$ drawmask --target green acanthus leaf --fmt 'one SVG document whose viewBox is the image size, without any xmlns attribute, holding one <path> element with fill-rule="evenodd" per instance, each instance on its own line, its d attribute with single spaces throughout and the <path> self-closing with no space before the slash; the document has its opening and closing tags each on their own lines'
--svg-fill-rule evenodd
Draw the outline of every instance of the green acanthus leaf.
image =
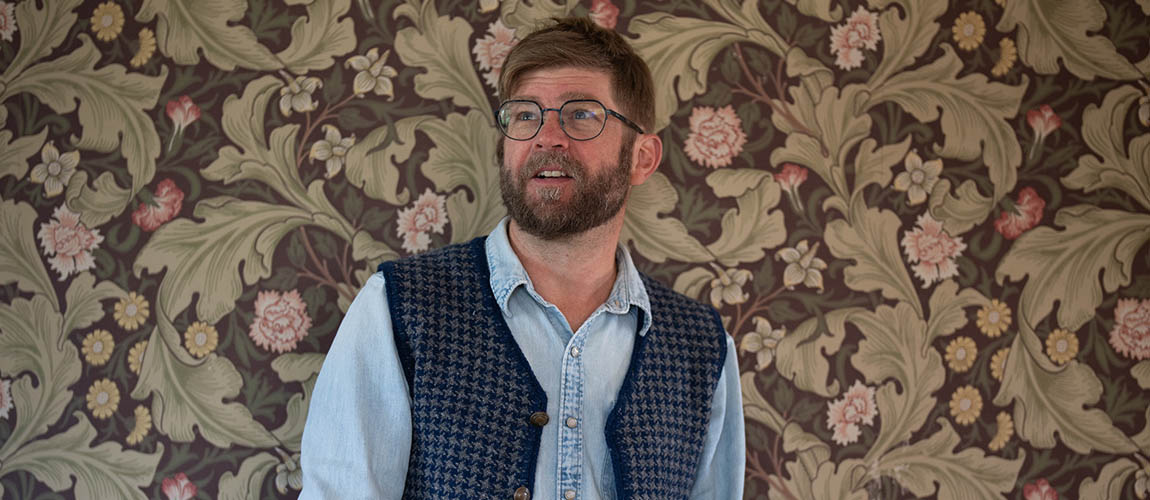
<svg viewBox="0 0 1150 500">
<path fill-rule="evenodd" d="M 1057 313 L 1058 325 L 1072 332 L 1094 317 L 1096 308 L 1101 304 L 1104 292 L 1111 293 L 1131 283 L 1133 275 L 1132 265 L 1137 253 L 1150 239 L 1150 215 L 1101 208 L 1089 205 L 1077 205 L 1060 209 L 1053 224 L 1066 228 L 1060 231 L 1050 227 L 1039 227 L 1029 230 L 1017 240 L 1000 262 L 995 273 L 996 280 L 1000 285 L 1007 280 L 1018 281 L 1029 275 L 1019 301 L 1020 318 L 1029 325 L 1036 325 L 1052 311 L 1056 301 L 1060 304 Z"/>
<path fill-rule="evenodd" d="M 1018 55 L 1021 62 L 1033 68 L 1040 74 L 1056 74 L 1061 70 L 1058 60 L 1062 61 L 1068 71 L 1082 80 L 1093 80 L 1098 77 L 1114 80 L 1136 80 L 1144 76 L 1122 55 L 1105 35 L 1099 33 L 1104 27 L 1107 17 L 1106 10 L 1098 0 L 1019 0 L 1005 3 L 1005 9 L 995 28 L 1000 32 L 1009 33 L 1018 30 Z"/>
<path fill-rule="evenodd" d="M 37 213 L 33 207 L 24 201 L 18 202 L 0 199 L 0 284 L 16 283 L 18 289 L 55 300 L 55 290 L 47 271 L 41 260 L 41 255 L 36 246 L 35 236 L 38 230 L 36 226 Z"/>
<path fill-rule="evenodd" d="M 407 18 L 414 26 L 403 28 L 396 33 L 395 42 L 396 52 L 405 66 L 425 68 L 426 72 L 414 76 L 414 89 L 421 97 L 434 101 L 451 99 L 455 106 L 487 111 L 492 108 L 489 98 L 476 72 L 469 49 L 474 27 L 465 18 L 438 15 L 434 0 L 410 0 L 394 9 L 393 18 Z"/>
<path fill-rule="evenodd" d="M 16 470 L 28 471 L 55 492 L 71 490 L 75 498 L 85 498 L 148 499 L 142 488 L 152 484 L 158 464 L 164 453 L 164 443 L 157 443 L 155 451 L 150 454 L 124 449 L 118 442 L 106 441 L 91 447 L 97 436 L 97 432 L 84 413 L 78 411 L 72 414 L 78 421 L 75 425 L 61 433 L 27 444 L 15 455 L 5 460 L 0 468 L 0 476 Z"/>
<path fill-rule="evenodd" d="M 495 153 L 500 134 L 490 123 L 486 114 L 473 108 L 465 115 L 456 113 L 448 115 L 446 119 L 424 121 L 418 125 L 418 129 L 426 134 L 434 144 L 421 168 L 422 173 L 433 182 L 437 191 L 450 193 L 446 201 L 452 243 L 466 242 L 476 237 L 489 233 L 506 213 L 500 193 L 498 171 Z"/>
<path fill-rule="evenodd" d="M 7 130 L 0 130 L 0 181 L 5 177 L 10 176 L 17 180 L 22 179 L 28 171 L 30 164 L 29 159 L 39 154 L 47 136 L 48 128 L 44 126 L 39 133 L 11 140 L 14 132 Z"/>
<path fill-rule="evenodd" d="M 987 455 L 980 449 L 971 447 L 956 453 L 955 448 L 959 443 L 959 437 L 946 418 L 939 418 L 936 422 L 941 429 L 931 436 L 891 451 L 880 458 L 874 470 L 879 474 L 893 478 L 917 498 L 929 497 L 936 494 L 939 500 L 978 500 L 1001 497 L 1016 488 L 1015 482 L 1025 459 L 1025 450 L 1019 450 L 1019 457 L 1012 460 Z"/>
<path fill-rule="evenodd" d="M 862 292 L 880 290 L 885 298 L 910 303 L 920 318 L 924 316 L 917 293 L 899 248 L 901 221 L 892 211 L 865 207 L 862 197 L 857 197 L 850 211 L 853 220 L 837 219 L 827 223 L 824 238 L 832 254 L 839 259 L 852 259 L 855 263 L 844 269 L 844 283 L 852 289 Z"/>
<path fill-rule="evenodd" d="M 313 2 L 307 5 L 307 18 L 298 17 L 292 25 L 290 46 L 275 55 L 288 71 L 298 74 L 327 69 L 333 65 L 335 59 L 356 49 L 356 39 L 353 20 L 346 16 L 349 10 L 350 0 L 326 0 Z"/>
<path fill-rule="evenodd" d="M 149 23 L 156 18 L 158 49 L 179 65 L 194 66 L 200 62 L 200 52 L 209 63 L 224 71 L 232 71 L 238 67 L 248 69 L 267 71 L 282 68 L 283 64 L 268 48 L 261 44 L 250 27 L 237 23 L 244 18 L 247 7 L 246 0 L 200 0 L 194 3 L 172 0 L 145 0 L 134 19 L 141 23 Z"/>
<path fill-rule="evenodd" d="M 708 175 L 706 181 L 719 197 L 736 197 L 737 208 L 728 209 L 721 221 L 722 232 L 717 240 L 706 247 L 723 266 L 734 267 L 741 263 L 755 262 L 764 258 L 766 249 L 774 248 L 785 242 L 786 234 L 783 213 L 775 209 L 780 199 L 781 189 L 769 172 L 755 169 L 720 169 Z"/>
<path fill-rule="evenodd" d="M 663 263 L 669 258 L 680 261 L 693 263 L 710 262 L 716 259 L 698 240 L 689 234 L 684 224 L 677 218 L 659 216 L 673 211 L 678 201 L 678 194 L 663 173 L 656 172 L 643 184 L 632 189 L 626 210 L 623 229 L 620 238 L 621 245 L 633 244 L 636 251 L 645 258 L 655 263 Z"/>
<path fill-rule="evenodd" d="M 1083 112 L 1082 139 L 1094 154 L 1086 154 L 1079 158 L 1078 165 L 1070 174 L 1060 180 L 1069 189 L 1081 189 L 1088 193 L 1098 189 L 1113 188 L 1124 191 L 1141 204 L 1146 211 L 1150 211 L 1150 132 L 1136 136 L 1127 147 L 1124 135 L 1124 124 L 1130 108 L 1135 105 L 1143 94 L 1135 86 L 1125 85 L 1107 93 L 1101 107 L 1089 103 Z"/>
</svg>

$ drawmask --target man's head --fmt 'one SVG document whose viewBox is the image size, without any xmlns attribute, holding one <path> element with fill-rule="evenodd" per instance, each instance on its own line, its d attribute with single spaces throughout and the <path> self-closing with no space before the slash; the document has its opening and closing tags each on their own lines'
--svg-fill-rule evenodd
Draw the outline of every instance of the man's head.
<svg viewBox="0 0 1150 500">
<path fill-rule="evenodd" d="M 523 107 L 501 110 L 499 116 L 506 135 L 498 147 L 501 187 L 509 214 L 519 227 L 535 236 L 550 240 L 571 236 L 599 226 L 619 216 L 631 186 L 643 183 L 656 168 L 662 153 L 659 136 L 640 133 L 639 128 L 650 130 L 654 120 L 653 84 L 647 66 L 618 34 L 601 28 L 584 18 L 553 19 L 552 24 L 525 37 L 508 55 L 503 66 L 499 89 L 502 104 L 511 101 L 526 103 Z M 509 121 L 523 119 L 527 124 L 521 134 L 507 128 Z M 596 124 L 586 130 L 585 123 Z"/>
</svg>

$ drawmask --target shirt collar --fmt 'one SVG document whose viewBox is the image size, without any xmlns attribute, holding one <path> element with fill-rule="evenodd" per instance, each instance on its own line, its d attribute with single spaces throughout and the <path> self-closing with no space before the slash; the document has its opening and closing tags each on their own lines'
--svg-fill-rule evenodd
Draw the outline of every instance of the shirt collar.
<svg viewBox="0 0 1150 500">
<path fill-rule="evenodd" d="M 535 291 L 530 279 L 520 260 L 511 247 L 507 231 L 509 218 L 504 217 L 489 235 L 485 243 L 485 247 L 490 274 L 490 285 L 496 301 L 504 315 L 511 316 L 512 312 L 507 307 L 510 295 L 522 285 L 537 301 L 542 300 Z M 640 318 L 642 322 L 638 335 L 645 335 L 650 326 L 650 300 L 644 285 L 628 251 L 625 246 L 619 245 L 616 252 L 617 276 L 611 291 L 604 305 L 606 312 L 625 315 L 633 305 L 641 311 Z"/>
</svg>

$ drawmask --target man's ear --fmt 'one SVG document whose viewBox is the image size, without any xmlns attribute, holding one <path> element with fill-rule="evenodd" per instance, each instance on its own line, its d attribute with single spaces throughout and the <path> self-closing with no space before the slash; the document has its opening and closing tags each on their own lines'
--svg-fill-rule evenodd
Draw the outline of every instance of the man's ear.
<svg viewBox="0 0 1150 500">
<path fill-rule="evenodd" d="M 635 186 L 643 184 L 655 171 L 660 163 L 662 158 L 662 142 L 660 136 L 653 134 L 640 134 L 636 139 L 632 155 L 631 184 Z"/>
</svg>

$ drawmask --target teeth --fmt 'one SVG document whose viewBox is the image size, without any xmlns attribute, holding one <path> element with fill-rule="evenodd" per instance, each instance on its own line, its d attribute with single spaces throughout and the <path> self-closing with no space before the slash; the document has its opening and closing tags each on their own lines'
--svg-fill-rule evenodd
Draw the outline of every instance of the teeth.
<svg viewBox="0 0 1150 500">
<path fill-rule="evenodd" d="M 560 171 L 543 171 L 538 174 L 539 177 L 547 178 L 551 178 L 566 177 L 566 175 Z"/>
</svg>

